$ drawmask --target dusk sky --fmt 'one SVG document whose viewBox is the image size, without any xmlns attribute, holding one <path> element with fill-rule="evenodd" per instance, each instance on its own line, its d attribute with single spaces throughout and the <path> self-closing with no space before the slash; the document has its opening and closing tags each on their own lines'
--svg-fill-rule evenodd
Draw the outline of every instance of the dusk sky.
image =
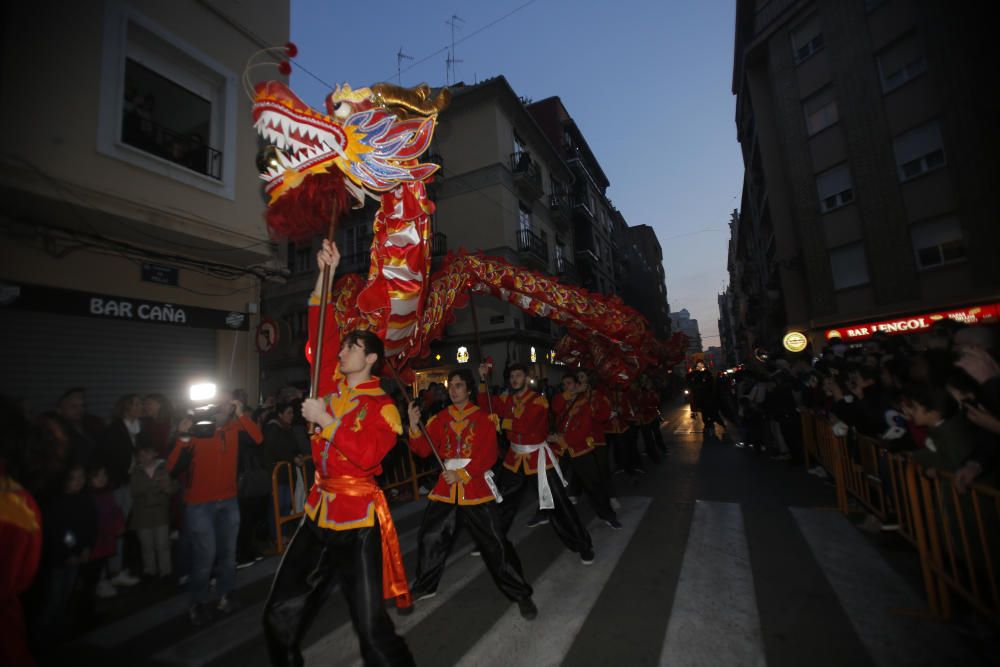
<svg viewBox="0 0 1000 667">
<path fill-rule="evenodd" d="M 354 5 L 326 0 L 293 0 L 291 34 L 300 51 L 297 62 L 328 84 L 350 83 L 354 88 L 396 79 L 398 50 L 415 59 L 403 62 L 402 85 L 446 85 L 446 50 L 452 40 L 448 19 L 455 14 L 462 20 L 455 31 L 456 80 L 471 83 L 503 74 L 518 94 L 535 100 L 558 95 L 581 129 L 611 183 L 608 196 L 630 224 L 649 224 L 656 232 L 663 248 L 669 302 L 673 312 L 686 307 L 699 322 L 705 347 L 719 344 L 717 295 L 725 287 L 729 213 L 737 207 L 743 170 L 734 123 L 735 98 L 731 93 L 735 2 L 728 0 L 670 1 L 532 0 L 384 2 Z M 319 107 L 328 88 L 297 67 L 292 74 L 292 87 L 306 102 Z"/>
</svg>

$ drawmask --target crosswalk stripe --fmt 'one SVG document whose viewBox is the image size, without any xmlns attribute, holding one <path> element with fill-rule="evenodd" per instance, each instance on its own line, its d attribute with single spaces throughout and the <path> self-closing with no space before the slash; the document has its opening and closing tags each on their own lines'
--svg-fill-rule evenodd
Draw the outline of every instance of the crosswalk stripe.
<svg viewBox="0 0 1000 667">
<path fill-rule="evenodd" d="M 709 665 L 728 666 L 765 665 L 766 661 L 741 506 L 735 503 L 697 501 L 659 664 L 674 667 L 680 665 Z"/>
<path fill-rule="evenodd" d="M 405 616 L 392 613 L 393 623 L 398 634 L 402 635 L 447 602 L 471 581 L 486 571 L 482 559 L 467 557 L 473 548 L 472 542 L 453 550 L 446 563 L 445 575 L 438 593 L 435 597 L 416 603 L 412 614 Z M 312 644 L 303 651 L 306 665 L 318 665 L 361 664 L 359 645 L 351 623 L 345 623 Z M 534 503 L 524 503 L 515 518 L 508 536 L 512 543 L 516 545 L 527 536 L 531 529 L 526 526 L 526 520 L 535 510 Z M 417 547 L 415 539 L 411 550 Z"/>
<path fill-rule="evenodd" d="M 913 665 L 978 664 L 978 660 L 966 646 L 965 642 L 947 627 L 927 620 L 892 613 L 891 609 L 919 610 L 926 607 L 926 603 L 911 586 L 897 574 L 877 551 L 846 518 L 836 513 L 802 508 L 790 508 L 800 530 L 855 630 L 876 665 Z"/>
<path fill-rule="evenodd" d="M 603 589 L 651 502 L 646 496 L 621 498 L 622 506 L 619 517 L 624 527 L 619 531 L 612 531 L 596 518 L 590 525 L 596 558 L 591 566 L 582 565 L 577 554 L 565 550 L 533 584 L 535 592 L 533 598 L 539 609 L 539 616 L 531 622 L 522 618 L 516 606 L 512 606 L 472 648 L 456 664 L 469 666 L 548 665 L 560 664 Z M 514 637 L 523 639 L 510 641 Z"/>
</svg>

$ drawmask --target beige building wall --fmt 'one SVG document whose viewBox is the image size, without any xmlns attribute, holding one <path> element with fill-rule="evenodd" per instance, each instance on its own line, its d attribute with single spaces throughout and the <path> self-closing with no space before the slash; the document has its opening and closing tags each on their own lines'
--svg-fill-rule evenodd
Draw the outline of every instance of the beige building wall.
<svg viewBox="0 0 1000 667">
<path fill-rule="evenodd" d="M 262 279 L 252 275 L 215 276 L 188 268 L 190 261 L 273 274 L 276 264 L 263 219 L 265 207 L 255 162 L 257 142 L 250 120 L 251 102 L 243 90 L 241 75 L 249 57 L 264 46 L 288 42 L 289 2 L 265 0 L 190 0 L 166 3 L 147 0 L 68 3 L 50 1 L 8 4 L 3 11 L 0 69 L 2 98 L 21 102 L 0 106 L 0 123 L 18 130 L 8 134 L 0 154 L 0 280 L 242 313 L 250 320 L 250 331 L 217 330 L 215 377 L 224 388 L 244 387 L 256 399 L 260 358 L 252 340 Z M 213 178 L 122 142 L 125 57 L 166 65 L 154 68 L 211 100 L 211 130 L 207 145 L 222 151 L 220 178 Z M 177 287 L 140 281 L 139 262 L 147 261 L 177 269 Z M 279 79 L 277 68 L 266 76 Z"/>
</svg>

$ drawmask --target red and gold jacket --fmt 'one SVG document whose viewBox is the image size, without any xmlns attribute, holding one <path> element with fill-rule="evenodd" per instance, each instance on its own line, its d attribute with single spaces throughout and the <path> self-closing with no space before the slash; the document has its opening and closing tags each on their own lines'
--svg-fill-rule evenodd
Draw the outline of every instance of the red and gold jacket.
<svg viewBox="0 0 1000 667">
<path fill-rule="evenodd" d="M 448 484 L 442 475 L 428 496 L 429 500 L 462 505 L 472 505 L 495 501 L 494 496 L 483 475 L 491 469 L 497 458 L 497 442 L 495 425 L 486 412 L 470 402 L 461 410 L 453 405 L 431 417 L 426 426 L 426 430 L 442 460 L 455 459 L 472 459 L 465 466 L 456 470 L 461 480 L 454 484 Z M 432 455 L 431 446 L 421 432 L 411 427 L 409 434 L 409 446 L 415 454 L 425 457 Z"/>
<path fill-rule="evenodd" d="M 35 664 L 28 646 L 26 626 L 19 596 L 29 588 L 38 570 L 43 540 L 41 513 L 32 495 L 6 474 L 0 461 L 0 542 L 3 546 L 0 550 L 0 664 L 31 666 Z"/>
<path fill-rule="evenodd" d="M 647 424 L 656 420 L 659 415 L 659 393 L 654 389 L 642 389 L 639 393 L 638 405 L 639 409 L 639 422 L 642 424 Z"/>
<path fill-rule="evenodd" d="M 612 408 L 610 400 L 604 391 L 597 389 L 591 389 L 589 400 L 591 412 L 591 435 L 595 446 L 602 446 L 606 445 L 606 440 L 605 433 L 610 431 L 611 416 Z"/>
<path fill-rule="evenodd" d="M 334 422 L 312 437 L 312 457 L 316 472 L 316 482 L 310 490 L 304 507 L 305 513 L 321 527 L 336 530 L 347 530 L 374 526 L 375 522 L 374 492 L 344 489 L 342 493 L 331 491 L 330 479 L 346 478 L 345 485 L 353 480 L 374 486 L 374 477 L 382 472 L 381 461 L 393 447 L 402 431 L 400 416 L 394 402 L 381 388 L 378 377 L 374 377 L 351 388 L 339 371 L 338 355 L 340 344 L 333 304 L 328 304 L 323 356 L 320 361 L 319 395 L 323 397 L 327 412 L 335 418 Z M 311 297 L 309 312 L 309 337 L 311 349 L 315 349 L 319 311 L 317 299 Z"/>
<path fill-rule="evenodd" d="M 323 489 L 323 481 L 342 477 L 366 479 L 370 480 L 382 472 L 381 461 L 393 447 L 402 431 L 399 413 L 393 401 L 381 388 L 377 376 L 352 388 L 342 378 L 333 392 L 323 398 L 328 413 L 336 420 L 312 438 L 312 458 L 316 469 L 317 481 L 308 494 L 305 505 L 305 513 L 321 527 L 336 530 L 347 530 L 373 526 L 375 522 L 374 494 L 340 494 Z"/>
<path fill-rule="evenodd" d="M 491 401 L 494 412 L 500 420 L 500 427 L 505 430 L 509 443 L 523 445 L 533 445 L 545 442 L 549 433 L 549 407 L 547 399 L 533 390 L 527 388 L 516 394 L 505 394 L 488 399 L 482 384 L 478 402 L 481 409 L 488 410 Z M 503 466 L 516 473 L 523 467 L 525 474 L 537 474 L 539 452 L 524 454 L 517 454 L 512 447 L 507 451 Z M 546 458 L 546 469 L 552 468 L 552 463 Z"/>
<path fill-rule="evenodd" d="M 609 419 L 607 430 L 608 433 L 619 434 L 626 432 L 637 420 L 636 412 L 631 399 L 627 391 L 616 387 L 609 390 L 608 396 L 612 411 L 617 414 Z"/>
<path fill-rule="evenodd" d="M 594 447 L 593 429 L 591 408 L 587 395 L 569 395 L 564 392 L 553 398 L 553 410 L 555 417 L 555 429 L 559 437 L 559 448 L 574 457 L 589 453 Z"/>
</svg>

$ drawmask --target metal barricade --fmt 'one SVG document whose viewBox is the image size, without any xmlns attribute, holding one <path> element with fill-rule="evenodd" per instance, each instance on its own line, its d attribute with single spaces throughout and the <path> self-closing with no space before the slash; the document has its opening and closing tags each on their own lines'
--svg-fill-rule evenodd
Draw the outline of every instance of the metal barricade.
<svg viewBox="0 0 1000 667">
<path fill-rule="evenodd" d="M 272 495 L 271 500 L 273 504 L 277 553 L 282 554 L 285 548 L 283 528 L 286 524 L 298 521 L 304 515 L 304 511 L 296 509 L 294 500 L 296 484 L 296 467 L 301 474 L 303 484 L 308 488 L 305 464 L 296 466 L 286 461 L 279 461 L 272 471 Z M 280 482 L 283 472 L 286 476 L 292 500 L 290 513 L 282 516 L 280 504 Z M 312 457 L 305 457 L 306 461 Z"/>
<path fill-rule="evenodd" d="M 950 592 L 957 594 L 977 610 L 1000 626 L 1000 590 L 998 590 L 996 557 L 1000 551 L 1000 490 L 981 484 L 974 484 L 964 493 L 959 493 L 953 473 L 938 470 L 928 471 L 915 464 L 915 477 L 919 477 L 919 495 L 925 510 L 927 522 L 929 568 L 936 580 L 937 588 L 928 590 L 932 610 L 945 618 L 951 614 Z M 935 592 L 937 605 L 929 593 Z"/>
</svg>

